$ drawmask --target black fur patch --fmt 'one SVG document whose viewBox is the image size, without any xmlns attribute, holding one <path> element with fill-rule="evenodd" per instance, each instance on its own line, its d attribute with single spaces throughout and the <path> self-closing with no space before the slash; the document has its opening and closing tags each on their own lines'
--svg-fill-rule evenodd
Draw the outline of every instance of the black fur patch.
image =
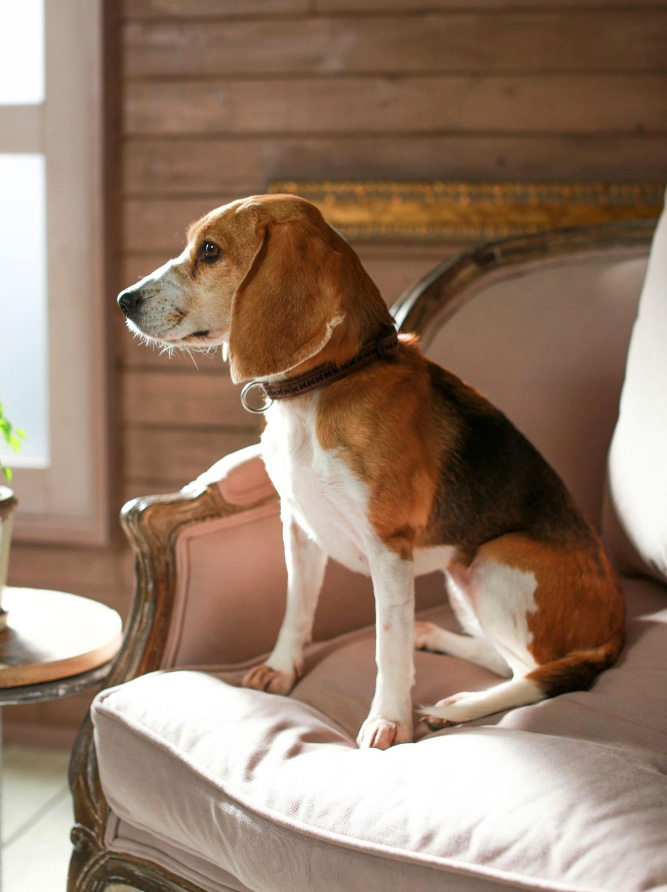
<svg viewBox="0 0 667 892">
<path fill-rule="evenodd" d="M 438 414 L 443 420 L 441 481 L 432 506 L 428 527 L 432 542 L 456 544 L 472 558 L 477 548 L 483 543 L 509 533 L 522 532 L 540 540 L 565 542 L 573 536 L 589 535 L 588 527 L 560 478 L 539 453 L 502 413 L 470 387 L 439 366 L 429 363 L 429 370 Z M 445 446 L 451 440 L 445 427 L 454 418 L 458 431 L 455 450 Z"/>
</svg>

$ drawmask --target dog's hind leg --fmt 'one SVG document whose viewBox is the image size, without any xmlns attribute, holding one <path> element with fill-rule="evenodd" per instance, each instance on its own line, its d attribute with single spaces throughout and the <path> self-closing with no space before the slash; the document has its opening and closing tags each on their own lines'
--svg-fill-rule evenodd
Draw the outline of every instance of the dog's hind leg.
<svg viewBox="0 0 667 892">
<path fill-rule="evenodd" d="M 575 651 L 561 659 L 540 666 L 523 677 L 518 677 L 485 691 L 477 692 L 462 692 L 442 700 L 425 710 L 423 717 L 432 726 L 470 721 L 512 708 L 531 704 L 556 695 L 574 690 L 587 689 L 598 674 L 614 662 L 622 646 L 624 633 L 619 631 L 598 647 L 587 650 Z"/>
<path fill-rule="evenodd" d="M 457 693 L 424 710 L 424 718 L 431 725 L 455 724 L 472 720 L 501 711 L 541 700 L 547 696 L 538 683 L 525 677 L 538 666 L 529 649 L 531 635 L 527 625 L 527 615 L 534 606 L 535 579 L 534 574 L 503 565 L 486 555 L 486 551 L 483 547 L 468 568 L 462 565 L 450 567 L 447 578 L 451 601 L 458 619 L 473 636 L 461 649 L 461 643 L 453 640 L 459 636 L 447 637 L 447 645 L 458 644 L 461 650 L 469 649 L 472 656 L 477 648 L 486 646 L 489 650 L 480 652 L 487 656 L 489 651 L 495 653 L 504 668 L 503 674 L 512 678 L 486 691 Z"/>
<path fill-rule="evenodd" d="M 484 634 L 506 661 L 513 673 L 512 679 L 486 691 L 457 693 L 424 710 L 426 721 L 437 724 L 470 721 L 504 710 L 533 703 L 569 691 L 587 689 L 600 671 L 614 663 L 622 646 L 624 609 L 620 589 L 601 547 L 592 537 L 583 537 L 578 550 L 548 545 L 519 534 L 508 534 L 481 547 L 469 567 L 459 566 L 455 571 Z"/>
<path fill-rule="evenodd" d="M 440 701 L 433 706 L 424 710 L 423 717 L 430 726 L 438 726 L 467 722 L 509 709 L 534 703 L 544 699 L 548 696 L 537 682 L 525 677 L 518 677 L 502 683 L 488 690 L 479 692 L 461 692 Z"/>
<path fill-rule="evenodd" d="M 488 669 L 498 675 L 506 678 L 512 676 L 512 671 L 507 663 L 494 647 L 482 637 L 470 637 L 452 632 L 442 628 L 430 622 L 416 621 L 415 626 L 415 648 L 448 655 L 474 663 Z"/>
<path fill-rule="evenodd" d="M 450 605 L 461 627 L 468 635 L 462 635 L 449 631 L 429 622 L 415 622 L 415 649 L 445 654 L 483 666 L 501 677 L 510 677 L 512 673 L 510 667 L 486 637 L 473 610 L 466 587 L 467 580 L 455 572 L 449 572 L 458 550 L 450 547 L 427 550 L 417 555 L 416 564 L 421 563 L 420 572 L 427 572 L 436 569 L 443 571 Z"/>
</svg>

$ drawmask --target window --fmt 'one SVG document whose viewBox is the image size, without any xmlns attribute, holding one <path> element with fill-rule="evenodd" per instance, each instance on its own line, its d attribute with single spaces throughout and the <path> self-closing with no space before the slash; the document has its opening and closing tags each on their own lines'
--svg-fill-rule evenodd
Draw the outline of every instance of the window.
<svg viewBox="0 0 667 892">
<path fill-rule="evenodd" d="M 43 103 L 44 97 L 44 0 L 23 0 L 20 4 L 12 0 L 0 0 L 0 104 L 22 105 Z"/>
<path fill-rule="evenodd" d="M 103 543 L 108 535 L 107 450 L 102 252 L 103 215 L 101 198 L 102 68 L 101 0 L 0 0 L 0 398 L 11 421 L 29 435 L 19 456 L 10 458 L 19 505 L 15 534 L 19 539 L 76 543 Z"/>
</svg>

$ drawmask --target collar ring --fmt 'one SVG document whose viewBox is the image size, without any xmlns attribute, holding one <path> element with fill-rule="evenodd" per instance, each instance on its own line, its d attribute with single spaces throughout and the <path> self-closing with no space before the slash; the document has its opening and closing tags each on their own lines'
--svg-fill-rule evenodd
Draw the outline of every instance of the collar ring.
<svg viewBox="0 0 667 892">
<path fill-rule="evenodd" d="M 264 414 L 270 407 L 274 401 L 267 393 L 262 381 L 255 380 L 247 383 L 242 389 L 240 396 L 242 404 L 245 410 L 253 414 Z M 261 407 L 251 405 L 248 400 L 248 393 L 254 388 L 260 388 L 265 401 Z"/>
</svg>

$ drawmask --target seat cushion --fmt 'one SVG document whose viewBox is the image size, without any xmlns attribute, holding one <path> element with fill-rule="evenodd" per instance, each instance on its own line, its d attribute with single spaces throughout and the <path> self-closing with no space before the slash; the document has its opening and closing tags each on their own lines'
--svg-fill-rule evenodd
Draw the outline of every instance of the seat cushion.
<svg viewBox="0 0 667 892">
<path fill-rule="evenodd" d="M 244 667 L 154 673 L 100 693 L 92 707 L 101 782 L 114 816 L 106 838 L 110 848 L 142 855 L 188 877 L 203 888 L 267 892 L 345 892 L 396 889 L 485 892 L 507 888 L 553 890 L 645 890 L 667 887 L 667 620 L 663 587 L 646 579 L 625 583 L 629 606 L 628 644 L 617 665 L 602 675 L 591 691 L 574 693 L 436 733 L 418 725 L 418 742 L 382 751 L 357 749 L 354 738 L 369 706 L 374 682 L 373 629 L 364 629 L 311 649 L 306 673 L 289 698 L 238 688 Z M 487 671 L 446 656 L 418 652 L 415 703 L 427 703 L 461 689 L 483 689 L 499 680 Z M 428 615 L 455 629 L 449 609 L 443 608 Z"/>
<path fill-rule="evenodd" d="M 632 332 L 618 420 L 611 445 L 608 464 L 610 501 L 621 527 L 639 560 L 634 560 L 634 569 L 651 573 L 663 581 L 667 581 L 667 275 L 667 207 L 663 212 L 654 235 L 637 317 Z M 606 516 L 605 537 L 613 543 L 620 538 L 613 534 L 614 516 Z M 621 552 L 624 560 L 632 559 L 632 551 L 626 548 Z"/>
</svg>

